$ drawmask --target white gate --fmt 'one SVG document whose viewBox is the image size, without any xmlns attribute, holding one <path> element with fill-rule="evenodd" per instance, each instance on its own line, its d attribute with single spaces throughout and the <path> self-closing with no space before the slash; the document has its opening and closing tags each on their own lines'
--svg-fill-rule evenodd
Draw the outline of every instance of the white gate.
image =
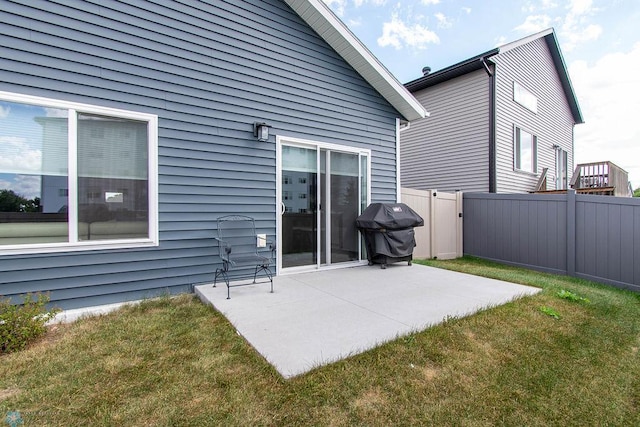
<svg viewBox="0 0 640 427">
<path fill-rule="evenodd" d="M 435 190 L 426 191 L 402 188 L 402 201 L 416 211 L 424 220 L 424 227 L 415 228 L 417 245 L 413 252 L 414 258 L 427 258 L 452 259 L 462 256 L 462 192 L 451 193 L 439 192 Z"/>
</svg>

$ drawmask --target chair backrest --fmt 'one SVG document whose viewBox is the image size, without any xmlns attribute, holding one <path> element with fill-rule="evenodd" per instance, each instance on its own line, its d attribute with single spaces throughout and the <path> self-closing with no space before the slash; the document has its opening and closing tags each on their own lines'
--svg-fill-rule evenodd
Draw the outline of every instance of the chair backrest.
<svg viewBox="0 0 640 427">
<path fill-rule="evenodd" d="M 219 239 L 223 240 L 232 247 L 232 253 L 228 255 L 233 259 L 236 256 L 244 254 L 257 254 L 257 237 L 255 229 L 255 222 L 253 218 L 247 216 L 237 215 L 228 215 L 217 219 L 217 230 Z M 220 246 L 220 255 L 223 256 L 224 247 Z"/>
</svg>

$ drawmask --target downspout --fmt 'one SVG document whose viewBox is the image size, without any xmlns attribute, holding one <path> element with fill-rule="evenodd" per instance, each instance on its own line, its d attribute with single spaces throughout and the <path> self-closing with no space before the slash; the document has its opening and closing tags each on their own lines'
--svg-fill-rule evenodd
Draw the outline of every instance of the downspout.
<svg viewBox="0 0 640 427">
<path fill-rule="evenodd" d="M 400 125 L 401 123 L 400 118 L 396 118 L 396 130 L 395 134 L 396 142 L 396 202 L 399 203 L 401 202 L 401 187 L 400 166 L 401 168 L 400 161 L 400 134 L 401 130 Z"/>
<path fill-rule="evenodd" d="M 401 204 L 401 173 L 400 150 L 401 146 L 400 141 L 400 133 L 405 130 L 409 129 L 411 124 L 410 122 L 405 122 L 403 126 L 401 123 L 401 119 L 396 118 L 396 202 Z"/>
<path fill-rule="evenodd" d="M 496 80 L 495 73 L 486 62 L 486 58 L 484 57 L 480 59 L 489 78 L 489 136 L 489 163 L 488 167 L 489 171 L 489 192 L 493 194 L 497 192 L 496 149 Z"/>
</svg>

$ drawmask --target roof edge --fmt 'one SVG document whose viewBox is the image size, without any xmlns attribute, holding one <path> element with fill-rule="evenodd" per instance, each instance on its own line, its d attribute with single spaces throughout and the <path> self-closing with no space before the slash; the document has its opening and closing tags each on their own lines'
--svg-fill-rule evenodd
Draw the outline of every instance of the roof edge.
<svg viewBox="0 0 640 427">
<path fill-rule="evenodd" d="M 524 45 L 533 41 L 540 38 L 545 37 L 553 33 L 553 28 L 548 28 L 538 32 L 506 44 L 498 46 L 500 53 L 504 53 L 508 51 Z"/>
<path fill-rule="evenodd" d="M 560 80 L 571 109 L 576 124 L 580 124 L 584 123 L 584 120 L 573 85 L 570 78 L 563 55 L 560 49 L 559 43 L 554 30 L 551 28 L 549 33 L 544 36 L 551 53 L 552 58 L 559 72 Z"/>
<path fill-rule="evenodd" d="M 498 47 L 486 52 L 409 82 L 405 83 L 405 87 L 412 93 L 474 71 L 483 67 L 482 60 L 515 49 L 540 38 L 544 38 L 550 52 L 575 123 L 578 124 L 584 123 L 584 121 L 572 83 L 561 51 L 557 37 L 553 28 L 549 28 L 544 30 Z"/>
<path fill-rule="evenodd" d="M 469 73 L 476 70 L 484 68 L 483 60 L 491 57 L 499 53 L 499 49 L 496 48 L 475 56 L 466 60 L 457 63 L 409 82 L 405 83 L 405 87 L 412 93 L 417 91 Z"/>
<path fill-rule="evenodd" d="M 322 0 L 283 0 L 290 7 L 322 38 L 375 89 L 406 119 L 410 121 L 425 117 L 429 114 L 420 103 L 365 46 L 328 7 Z"/>
<path fill-rule="evenodd" d="M 549 49 L 568 103 L 574 120 L 575 124 L 582 124 L 584 121 L 574 89 L 560 47 L 554 28 L 551 27 L 536 33 L 525 37 L 510 43 L 508 43 L 499 47 L 500 53 L 504 53 L 543 37 Z"/>
</svg>

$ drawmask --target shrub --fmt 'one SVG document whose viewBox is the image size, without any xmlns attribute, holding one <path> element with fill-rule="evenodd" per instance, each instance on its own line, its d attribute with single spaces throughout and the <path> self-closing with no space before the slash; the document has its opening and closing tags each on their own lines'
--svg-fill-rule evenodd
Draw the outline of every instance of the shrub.
<svg viewBox="0 0 640 427">
<path fill-rule="evenodd" d="M 541 312 L 555 319 L 561 319 L 560 315 L 558 311 L 551 307 L 545 306 L 541 306 L 539 309 Z"/>
<path fill-rule="evenodd" d="M 556 296 L 560 298 L 575 302 L 579 302 L 590 303 L 589 299 L 580 296 L 572 292 L 563 289 L 558 292 L 557 292 Z"/>
<path fill-rule="evenodd" d="M 13 305 L 8 298 L 4 299 L 0 297 L 0 354 L 13 352 L 24 349 L 29 343 L 41 336 L 46 332 L 46 323 L 54 317 L 61 310 L 57 309 L 48 310 L 45 306 L 49 301 L 48 295 L 38 293 L 37 295 L 27 294 L 24 298 L 23 305 Z"/>
</svg>

